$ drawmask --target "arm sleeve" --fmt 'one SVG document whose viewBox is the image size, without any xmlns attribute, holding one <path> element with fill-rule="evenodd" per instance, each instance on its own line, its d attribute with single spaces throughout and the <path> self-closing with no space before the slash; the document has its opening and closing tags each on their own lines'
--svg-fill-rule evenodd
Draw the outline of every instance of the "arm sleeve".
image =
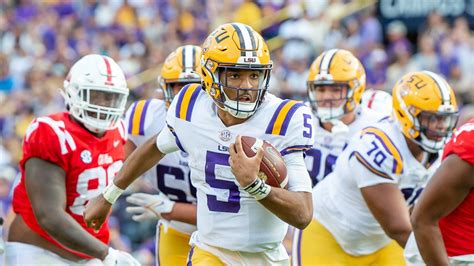
<svg viewBox="0 0 474 266">
<path fill-rule="evenodd" d="M 355 179 L 358 187 L 361 188 L 370 186 L 378 184 L 387 183 L 396 184 L 397 180 L 390 178 L 384 177 L 377 173 L 375 173 L 371 167 L 362 162 L 360 158 L 355 156 L 351 156 L 349 160 L 349 168 Z"/>
<path fill-rule="evenodd" d="M 301 103 L 301 107 L 298 108 L 289 122 L 289 126 L 286 134 L 283 139 L 284 139 L 283 149 L 279 152 L 284 156 L 292 153 L 296 153 L 303 152 L 309 149 L 313 146 L 314 142 L 314 135 L 313 118 L 310 109 Z"/>
<path fill-rule="evenodd" d="M 180 148 L 178 144 L 179 143 L 177 139 L 174 135 L 171 128 L 167 126 L 159 133 L 156 139 L 156 145 L 159 150 L 163 153 L 166 154 L 180 150 Z"/>
<path fill-rule="evenodd" d="M 361 133 L 360 138 L 354 138 L 350 145 L 355 145 L 349 157 L 349 162 L 348 166 L 352 173 L 359 188 L 370 186 L 383 183 L 398 183 L 399 177 L 403 170 L 403 165 L 401 155 L 395 145 L 383 131 L 377 129 L 370 131 Z"/>
<path fill-rule="evenodd" d="M 307 170 L 306 167 L 303 156 L 303 152 L 296 152 L 283 156 L 287 167 L 288 177 L 288 191 L 293 191 L 312 192 L 312 186 L 311 179 Z"/>
<path fill-rule="evenodd" d="M 71 136 L 62 128 L 54 124 L 54 119 L 49 122 L 40 122 L 41 119 L 35 119 L 29 126 L 26 132 L 23 144 L 23 158 L 22 162 L 26 162 L 30 158 L 38 158 L 49 162 L 61 167 L 64 171 L 68 172 L 68 164 L 67 155 L 71 149 L 76 149 Z"/>
</svg>

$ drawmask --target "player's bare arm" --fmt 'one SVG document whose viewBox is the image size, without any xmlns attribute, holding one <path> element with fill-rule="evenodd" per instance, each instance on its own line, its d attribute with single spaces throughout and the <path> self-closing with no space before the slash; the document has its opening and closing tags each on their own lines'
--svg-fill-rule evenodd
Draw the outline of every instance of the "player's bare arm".
<svg viewBox="0 0 474 266">
<path fill-rule="evenodd" d="M 303 229 L 307 227 L 311 221 L 312 215 L 312 200 L 311 193 L 307 192 L 294 192 L 279 188 L 272 188 L 271 192 L 266 198 L 261 200 L 260 203 L 281 219 L 291 225 L 299 229 Z"/>
<path fill-rule="evenodd" d="M 164 155 L 157 147 L 155 143 L 157 138 L 156 135 L 152 137 L 141 146 L 134 150 L 126 160 L 121 170 L 117 175 L 114 180 L 114 184 L 120 188 L 123 189 L 127 188 L 134 180 L 143 174 L 152 167 L 159 162 L 159 161 Z"/>
<path fill-rule="evenodd" d="M 385 232 L 388 236 L 396 241 L 402 247 L 404 248 L 412 229 L 410 222 L 408 209 L 402 194 L 396 184 L 385 183 L 361 188 L 362 194 L 370 210 Z"/>
<path fill-rule="evenodd" d="M 312 217 L 312 202 L 311 193 L 303 192 L 294 192 L 275 187 L 272 187 L 270 194 L 259 202 L 285 222 L 300 229 L 304 229 L 310 222 Z M 233 173 L 241 187 L 246 187 L 256 180 L 258 174 L 263 156 L 263 149 L 258 149 L 254 157 L 248 157 L 242 148 L 241 137 L 237 137 L 235 144 L 231 144 L 229 148 L 230 156 L 229 162 Z"/>
<path fill-rule="evenodd" d="M 439 220 L 454 210 L 465 198 L 474 186 L 474 166 L 463 160 L 456 155 L 452 154 L 446 158 L 432 178 L 423 192 L 420 199 L 415 206 L 411 219 L 417 244 L 424 261 L 428 265 L 449 265 L 448 258 L 441 233 L 438 224 Z"/>
<path fill-rule="evenodd" d="M 125 158 L 126 160 L 128 157 L 137 147 L 131 140 L 127 140 L 124 146 Z"/>
<path fill-rule="evenodd" d="M 128 157 L 123 166 L 115 178 L 113 183 L 118 189 L 123 190 L 127 188 L 132 182 L 152 167 L 157 164 L 164 155 L 155 145 L 156 136 L 154 136 L 138 148 Z M 111 209 L 112 203 L 106 200 L 102 194 L 101 194 L 89 202 L 85 209 L 84 216 L 87 226 L 95 229 L 96 230 L 100 229 Z"/>
<path fill-rule="evenodd" d="M 63 169 L 49 162 L 36 158 L 31 158 L 26 163 L 26 186 L 33 210 L 40 226 L 53 238 L 63 245 L 69 248 L 102 260 L 107 256 L 109 247 L 91 235 L 86 231 L 69 215 L 65 211 L 66 202 L 65 179 L 66 175 Z"/>
</svg>

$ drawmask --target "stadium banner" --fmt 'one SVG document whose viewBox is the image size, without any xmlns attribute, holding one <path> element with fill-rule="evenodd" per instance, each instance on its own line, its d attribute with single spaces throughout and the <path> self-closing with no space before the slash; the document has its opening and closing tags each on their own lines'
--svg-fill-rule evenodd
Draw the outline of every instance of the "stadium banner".
<svg viewBox="0 0 474 266">
<path fill-rule="evenodd" d="M 448 22 L 452 22 L 456 17 L 464 16 L 469 22 L 471 29 L 474 28 L 474 0 L 378 0 L 378 12 L 381 23 L 385 26 L 392 21 L 399 20 L 405 24 L 409 33 L 416 33 L 424 23 L 427 17 L 432 11 L 436 11 L 446 18 Z"/>
</svg>

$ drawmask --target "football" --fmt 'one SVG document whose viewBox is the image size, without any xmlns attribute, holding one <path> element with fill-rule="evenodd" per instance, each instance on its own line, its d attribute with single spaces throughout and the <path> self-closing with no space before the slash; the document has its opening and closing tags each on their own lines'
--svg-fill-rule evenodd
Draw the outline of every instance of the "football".
<svg viewBox="0 0 474 266">
<path fill-rule="evenodd" d="M 241 139 L 242 147 L 247 156 L 251 157 L 255 156 L 256 152 L 258 148 L 263 147 L 264 153 L 260 167 L 259 177 L 267 184 L 274 187 L 287 188 L 288 184 L 287 170 L 286 165 L 280 153 L 274 146 L 267 142 L 267 141 L 248 136 L 242 136 Z"/>
</svg>

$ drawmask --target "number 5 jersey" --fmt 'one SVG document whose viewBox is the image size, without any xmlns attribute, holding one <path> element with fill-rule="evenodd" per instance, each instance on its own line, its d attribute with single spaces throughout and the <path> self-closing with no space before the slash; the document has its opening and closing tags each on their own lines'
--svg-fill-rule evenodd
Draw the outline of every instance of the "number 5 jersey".
<svg viewBox="0 0 474 266">
<path fill-rule="evenodd" d="M 188 153 L 192 182 L 197 190 L 197 223 L 198 231 L 192 238 L 199 243 L 235 251 L 260 252 L 280 247 L 287 230 L 287 224 L 268 210 L 240 187 L 230 168 L 228 146 L 235 142 L 236 135 L 246 135 L 266 140 L 276 147 L 282 154 L 290 172 L 295 166 L 295 161 L 306 175 L 296 176 L 289 176 L 289 190 L 311 192 L 311 182 L 305 168 L 302 152 L 313 145 L 313 132 L 310 109 L 303 104 L 288 100 L 282 100 L 268 93 L 256 113 L 243 123 L 226 127 L 218 117 L 215 103 L 196 83 L 183 88 L 175 98 L 168 111 L 167 120 L 168 127 L 163 130 L 157 139 L 158 146 L 169 151 L 180 149 Z"/>
<path fill-rule="evenodd" d="M 99 231 L 95 232 L 92 228 L 87 227 L 83 218 L 83 212 L 87 202 L 101 193 L 106 186 L 111 182 L 123 164 L 124 156 L 124 145 L 126 141 L 126 134 L 124 124 L 122 120 L 115 129 L 107 131 L 103 137 L 99 138 L 89 132 L 77 122 L 71 119 L 69 113 L 63 112 L 35 119 L 28 127 L 23 144 L 23 157 L 20 163 L 21 175 L 20 183 L 16 186 L 13 196 L 13 208 L 15 213 L 21 216 L 30 229 L 52 243 L 81 257 L 88 258 L 86 255 L 72 251 L 64 247 L 52 238 L 41 228 L 36 219 L 28 196 L 25 184 L 25 164 L 31 158 L 38 158 L 56 165 L 65 171 L 65 188 L 67 200 L 65 210 L 85 230 L 104 243 L 108 245 L 109 237 L 108 221 L 106 221 Z"/>
</svg>

